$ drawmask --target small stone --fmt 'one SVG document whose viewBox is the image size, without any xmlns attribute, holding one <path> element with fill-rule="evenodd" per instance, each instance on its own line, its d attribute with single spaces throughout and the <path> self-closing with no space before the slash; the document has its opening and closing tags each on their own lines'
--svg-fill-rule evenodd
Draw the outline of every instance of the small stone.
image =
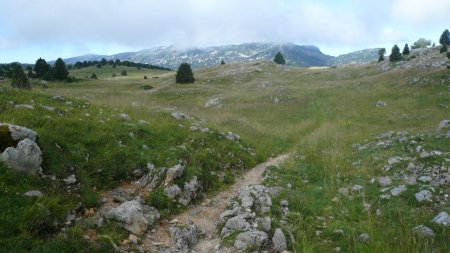
<svg viewBox="0 0 450 253">
<path fill-rule="evenodd" d="M 360 185 L 355 185 L 352 187 L 352 191 L 360 191 L 364 189 L 364 187 Z"/>
<path fill-rule="evenodd" d="M 119 114 L 119 116 L 118 114 L 119 118 L 127 120 L 131 120 L 131 117 L 127 114 Z"/>
<path fill-rule="evenodd" d="M 399 186 L 394 188 L 390 190 L 391 195 L 393 196 L 397 196 L 401 194 L 403 192 L 407 190 L 406 186 L 405 185 L 401 185 Z"/>
<path fill-rule="evenodd" d="M 392 157 L 388 159 L 388 164 L 391 165 L 396 164 L 402 162 L 396 157 Z"/>
<path fill-rule="evenodd" d="M 432 181 L 432 177 L 428 176 L 422 176 L 418 178 L 418 182 L 419 181 L 423 183 L 428 183 Z"/>
<path fill-rule="evenodd" d="M 349 194 L 349 189 L 347 188 L 340 188 L 338 191 L 339 193 L 345 196 L 348 196 Z"/>
<path fill-rule="evenodd" d="M 285 236 L 283 232 L 280 228 L 277 228 L 272 239 L 272 241 L 275 252 L 281 252 L 287 249 L 287 244 Z"/>
<path fill-rule="evenodd" d="M 77 181 L 75 175 L 73 174 L 64 179 L 62 180 L 68 185 L 73 184 Z"/>
<path fill-rule="evenodd" d="M 368 242 L 370 240 L 370 236 L 366 233 L 363 233 L 358 236 L 358 241 L 364 243 Z"/>
<path fill-rule="evenodd" d="M 131 243 L 136 244 L 138 243 L 138 237 L 136 235 L 132 234 L 130 234 L 128 239 Z"/>
<path fill-rule="evenodd" d="M 450 224 L 450 217 L 448 213 L 446 212 L 441 212 L 434 218 L 433 218 L 432 222 L 436 223 L 440 225 L 449 226 Z"/>
<path fill-rule="evenodd" d="M 431 238 L 429 237 L 434 237 L 435 235 L 433 231 L 433 230 L 428 227 L 424 225 L 420 225 L 413 228 L 413 233 L 417 234 L 421 236 Z"/>
<path fill-rule="evenodd" d="M 382 187 L 389 186 L 392 184 L 392 179 L 388 176 L 384 177 L 379 177 L 378 180 L 379 183 Z"/>
<path fill-rule="evenodd" d="M 34 107 L 32 105 L 24 104 L 17 104 L 16 106 L 15 104 L 15 109 L 25 109 L 34 110 Z"/>
<path fill-rule="evenodd" d="M 423 190 L 415 194 L 415 197 L 418 202 L 431 201 L 432 199 L 432 193 L 428 190 Z"/>
<path fill-rule="evenodd" d="M 27 192 L 23 194 L 23 196 L 32 197 L 36 197 L 40 198 L 43 197 L 43 193 L 39 191 L 35 190 L 30 190 L 32 191 L 27 191 Z"/>
</svg>

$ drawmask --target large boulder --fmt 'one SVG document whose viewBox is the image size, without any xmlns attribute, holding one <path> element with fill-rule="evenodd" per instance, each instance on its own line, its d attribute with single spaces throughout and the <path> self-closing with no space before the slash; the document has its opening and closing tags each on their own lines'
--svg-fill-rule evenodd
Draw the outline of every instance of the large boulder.
<svg viewBox="0 0 450 253">
<path fill-rule="evenodd" d="M 0 123 L 0 131 L 3 135 L 3 132 L 6 131 L 12 139 L 12 140 L 17 141 L 17 142 L 25 139 L 29 139 L 33 141 L 36 141 L 37 133 L 34 131 L 25 127 L 20 126 L 11 124 L 4 123 Z M 4 138 L 6 137 L 2 136 L 0 136 L 0 138 Z"/>
<path fill-rule="evenodd" d="M 22 172 L 33 175 L 38 175 L 42 174 L 42 170 L 41 166 L 42 160 L 42 153 L 38 145 L 32 140 L 28 139 L 24 139 L 17 144 L 17 148 L 11 147 L 6 148 L 4 152 L 0 156 L 0 160 L 4 162 L 10 169 L 17 171 Z"/>
<path fill-rule="evenodd" d="M 120 222 L 123 227 L 130 232 L 137 235 L 141 235 L 144 234 L 148 227 L 148 222 L 144 215 L 143 211 L 143 207 L 140 202 L 134 200 L 131 201 L 127 201 L 123 203 L 117 207 L 110 210 L 106 215 L 107 218 L 111 218 L 116 220 Z"/>
</svg>

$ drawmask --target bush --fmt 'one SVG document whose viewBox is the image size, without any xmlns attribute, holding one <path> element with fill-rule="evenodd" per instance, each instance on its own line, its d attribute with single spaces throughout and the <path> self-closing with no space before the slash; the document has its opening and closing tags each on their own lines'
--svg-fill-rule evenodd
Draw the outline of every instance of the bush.
<svg viewBox="0 0 450 253">
<path fill-rule="evenodd" d="M 71 75 L 73 76 L 68 76 L 65 81 L 67 83 L 77 82 L 77 78 L 76 80 L 75 76 Z"/>
<path fill-rule="evenodd" d="M 64 61 L 60 58 L 58 58 L 55 63 L 54 70 L 54 77 L 59 80 L 65 80 L 68 76 L 69 73 L 68 72 L 65 65 Z"/>
<path fill-rule="evenodd" d="M 90 78 L 93 79 L 98 79 L 95 73 L 93 73 Z"/>
<path fill-rule="evenodd" d="M 448 49 L 447 45 L 442 45 L 440 49 L 440 53 L 446 53 Z"/>
<path fill-rule="evenodd" d="M 114 73 L 113 72 L 112 77 L 116 77 L 116 74 Z"/>
<path fill-rule="evenodd" d="M 168 215 L 174 213 L 174 212 L 176 208 L 174 201 L 169 198 L 169 197 L 165 195 L 163 189 L 159 188 L 152 192 L 151 192 L 149 196 L 147 197 L 146 202 L 147 204 L 152 206 L 159 210 L 161 212 L 161 216 L 163 217 Z"/>
<path fill-rule="evenodd" d="M 409 55 L 410 54 L 410 50 L 408 44 L 405 44 L 404 48 L 402 52 L 403 55 Z"/>
<path fill-rule="evenodd" d="M 450 52 L 447 52 L 447 58 L 450 59 Z"/>
<path fill-rule="evenodd" d="M 128 71 L 125 70 L 121 71 L 121 76 L 127 76 L 127 72 Z"/>
<path fill-rule="evenodd" d="M 144 76 L 144 80 L 148 79 L 147 76 Z"/>
<path fill-rule="evenodd" d="M 141 89 L 148 90 L 153 89 L 153 86 L 149 85 L 144 85 L 140 87 L 143 88 Z"/>
<path fill-rule="evenodd" d="M 176 74 L 176 82 L 179 83 L 194 83 L 195 81 L 195 79 L 193 73 L 189 64 L 187 63 L 182 63 L 179 68 Z"/>
</svg>

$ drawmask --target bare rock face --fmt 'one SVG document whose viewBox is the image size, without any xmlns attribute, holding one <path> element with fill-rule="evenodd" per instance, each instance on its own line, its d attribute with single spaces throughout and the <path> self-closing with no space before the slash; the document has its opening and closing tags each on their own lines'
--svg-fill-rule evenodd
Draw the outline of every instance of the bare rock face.
<svg viewBox="0 0 450 253">
<path fill-rule="evenodd" d="M 24 139 L 18 143 L 17 148 L 11 147 L 6 148 L 4 152 L 0 156 L 0 160 L 4 162 L 10 169 L 17 171 L 22 172 L 33 175 L 38 175 L 42 174 L 42 170 L 41 166 L 42 160 L 42 153 L 38 145 L 32 140 L 28 139 Z"/>
<path fill-rule="evenodd" d="M 170 233 L 173 238 L 174 242 L 176 248 L 180 250 L 187 250 L 193 247 L 197 244 L 198 240 L 197 229 L 196 225 L 190 220 L 188 218 L 186 221 L 186 226 L 182 227 L 170 227 L 169 230 Z"/>
</svg>

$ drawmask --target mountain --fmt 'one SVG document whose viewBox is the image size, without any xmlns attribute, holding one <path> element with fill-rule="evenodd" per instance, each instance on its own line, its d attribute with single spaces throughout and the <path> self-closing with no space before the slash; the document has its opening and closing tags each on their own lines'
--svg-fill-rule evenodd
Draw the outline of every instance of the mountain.
<svg viewBox="0 0 450 253">
<path fill-rule="evenodd" d="M 172 46 L 151 48 L 135 52 L 126 52 L 108 56 L 91 54 L 64 59 L 67 64 L 73 64 L 79 61 L 98 61 L 104 58 L 108 60 L 113 60 L 118 59 L 122 61 L 126 60 L 134 62 L 143 63 L 176 69 L 183 62 L 189 62 L 193 68 L 197 68 L 215 65 L 219 64 L 222 59 L 227 63 L 264 60 L 272 60 L 275 54 L 280 51 L 284 54 L 288 65 L 305 67 L 318 66 L 326 66 L 338 64 L 345 64 L 355 62 L 360 63 L 374 60 L 378 57 L 372 58 L 375 49 L 364 50 L 336 57 L 324 54 L 317 47 L 308 45 L 298 45 L 291 43 L 244 43 L 246 44 L 214 46 L 210 47 L 185 49 L 181 50 Z"/>
<path fill-rule="evenodd" d="M 366 63 L 378 60 L 379 55 L 378 54 L 379 49 L 378 48 L 375 48 L 371 49 L 367 49 L 361 50 L 346 54 L 340 55 L 334 59 L 333 63 L 334 65 L 353 64 L 359 64 Z"/>
</svg>

